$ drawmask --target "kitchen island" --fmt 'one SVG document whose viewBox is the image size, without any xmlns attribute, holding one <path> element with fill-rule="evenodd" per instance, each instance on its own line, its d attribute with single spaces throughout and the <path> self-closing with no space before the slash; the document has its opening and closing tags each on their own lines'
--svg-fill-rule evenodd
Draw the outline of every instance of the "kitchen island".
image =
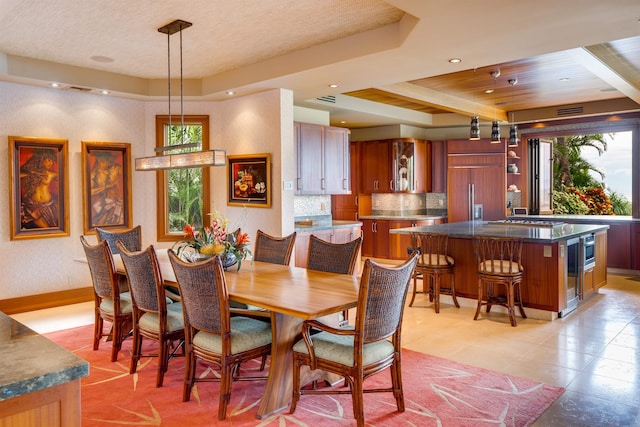
<svg viewBox="0 0 640 427">
<path fill-rule="evenodd" d="M 424 227 L 409 227 L 391 230 L 390 234 L 435 233 L 446 233 L 449 237 L 449 253 L 455 260 L 455 280 L 457 296 L 477 300 L 477 269 L 472 240 L 474 236 L 501 237 L 517 237 L 523 239 L 522 263 L 524 267 L 522 290 L 522 299 L 525 306 L 535 310 L 527 311 L 528 316 L 551 320 L 567 309 L 568 268 L 567 263 L 568 243 L 586 235 L 595 235 L 595 267 L 590 271 L 585 272 L 579 298 L 583 300 L 596 293 L 598 289 L 606 284 L 607 247 L 606 243 L 607 225 L 581 224 L 569 224 L 557 222 L 535 223 L 526 224 L 494 223 L 483 221 L 469 221 L 435 225 Z"/>
<path fill-rule="evenodd" d="M 88 376 L 89 370 L 88 362 L 0 312 L 0 356 L 2 363 L 0 370 L 0 425 L 20 427 L 51 426 L 81 426 L 80 378 Z"/>
</svg>

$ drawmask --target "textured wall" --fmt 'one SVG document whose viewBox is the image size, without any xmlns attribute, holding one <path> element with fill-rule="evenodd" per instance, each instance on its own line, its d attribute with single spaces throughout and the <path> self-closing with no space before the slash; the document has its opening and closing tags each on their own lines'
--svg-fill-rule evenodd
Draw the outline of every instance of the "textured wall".
<svg viewBox="0 0 640 427">
<path fill-rule="evenodd" d="M 81 140 L 132 143 L 132 158 L 151 155 L 155 144 L 155 114 L 167 114 L 167 103 L 117 99 L 110 97 L 0 82 L 0 142 L 0 184 L 0 299 L 5 299 L 89 286 L 91 282 L 87 265 L 73 260 L 85 257 L 79 238 L 83 231 L 81 176 Z M 210 118 L 211 147 L 226 149 L 228 154 L 270 153 L 272 162 L 272 209 L 228 208 L 226 204 L 226 167 L 214 168 L 212 175 L 212 207 L 224 211 L 232 220 L 245 216 L 243 228 L 253 236 L 258 227 L 282 234 L 293 231 L 293 192 L 282 194 L 282 179 L 291 181 L 294 177 L 285 175 L 293 170 L 293 104 L 291 91 L 273 90 L 254 95 L 220 102 L 185 103 L 184 114 L 208 114 Z M 10 241 L 8 163 L 8 135 L 67 139 L 69 151 L 69 196 L 70 237 Z M 156 241 L 155 172 L 132 172 L 133 224 L 142 224 L 144 246 Z M 177 102 L 171 111 L 180 111 Z M 167 248 L 171 243 L 157 244 Z"/>
</svg>

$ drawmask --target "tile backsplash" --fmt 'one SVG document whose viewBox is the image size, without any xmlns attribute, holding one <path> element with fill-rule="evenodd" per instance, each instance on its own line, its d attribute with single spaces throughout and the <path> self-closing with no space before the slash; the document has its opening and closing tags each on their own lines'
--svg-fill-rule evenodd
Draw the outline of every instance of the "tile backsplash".
<svg viewBox="0 0 640 427">
<path fill-rule="evenodd" d="M 446 213 L 447 205 L 447 200 L 446 193 L 422 193 L 418 194 L 408 193 L 388 193 L 383 194 L 372 194 L 372 214 L 377 215 L 421 215 Z"/>
</svg>

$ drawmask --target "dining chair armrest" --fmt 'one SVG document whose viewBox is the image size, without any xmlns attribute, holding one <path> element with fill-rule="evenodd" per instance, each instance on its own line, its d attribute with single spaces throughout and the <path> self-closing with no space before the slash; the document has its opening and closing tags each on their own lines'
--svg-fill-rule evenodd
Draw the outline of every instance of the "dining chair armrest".
<svg viewBox="0 0 640 427">
<path fill-rule="evenodd" d="M 316 320 L 305 320 L 302 325 L 302 337 L 307 347 L 310 360 L 310 367 L 312 370 L 316 369 L 316 361 L 314 348 L 312 338 L 312 330 L 316 331 L 319 330 L 337 335 L 355 335 L 355 330 L 350 328 L 350 329 L 335 328 Z"/>
</svg>

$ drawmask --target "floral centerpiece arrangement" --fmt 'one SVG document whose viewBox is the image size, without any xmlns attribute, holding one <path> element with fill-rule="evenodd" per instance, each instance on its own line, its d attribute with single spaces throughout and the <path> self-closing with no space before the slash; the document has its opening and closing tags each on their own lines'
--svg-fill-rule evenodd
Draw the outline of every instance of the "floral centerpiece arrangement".
<svg viewBox="0 0 640 427">
<path fill-rule="evenodd" d="M 207 257 L 219 256 L 224 267 L 227 268 L 237 263 L 239 271 L 242 261 L 248 256 L 252 256 L 249 246 L 249 237 L 247 233 L 242 233 L 239 227 L 234 232 L 228 232 L 229 220 L 219 212 L 216 211 L 211 214 L 211 221 L 210 226 L 205 226 L 198 231 L 192 224 L 186 224 L 183 231 L 188 239 L 177 242 L 172 246 L 176 254 L 189 261 L 197 261 Z"/>
</svg>

